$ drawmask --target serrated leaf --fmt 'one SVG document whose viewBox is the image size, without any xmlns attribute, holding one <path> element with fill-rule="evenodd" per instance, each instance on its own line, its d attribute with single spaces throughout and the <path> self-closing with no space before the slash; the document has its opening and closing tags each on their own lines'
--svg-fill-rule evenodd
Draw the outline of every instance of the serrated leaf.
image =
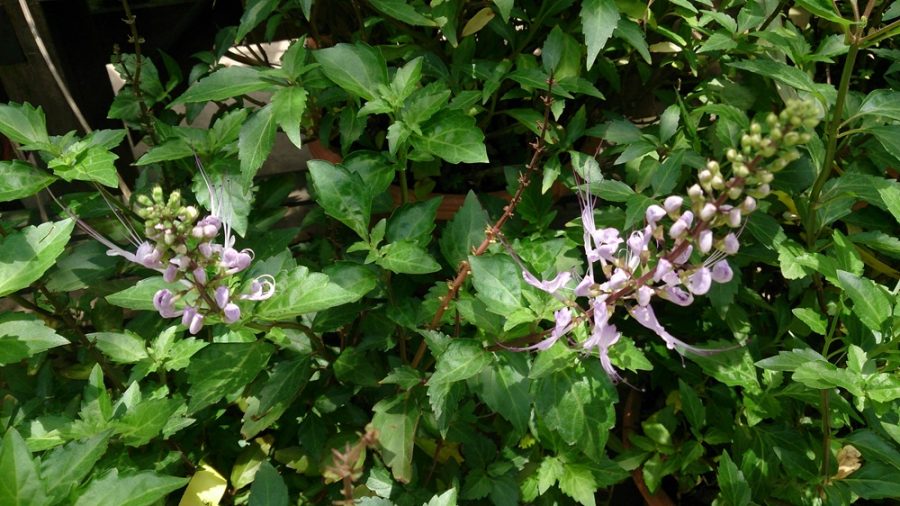
<svg viewBox="0 0 900 506">
<path fill-rule="evenodd" d="M 172 492 L 183 487 L 189 479 L 172 476 L 162 475 L 152 471 L 142 471 L 137 473 L 120 476 L 117 469 L 112 469 L 101 477 L 93 479 L 81 493 L 76 501 L 75 506 L 115 505 L 120 506 L 152 506 Z"/>
<path fill-rule="evenodd" d="M 481 399 L 494 411 L 510 422 L 517 431 L 524 431 L 527 427 L 531 411 L 530 380 L 527 375 L 529 371 L 527 358 L 524 354 L 511 352 L 496 352 L 492 363 L 482 369 L 480 374 L 474 378 L 475 390 Z"/>
<path fill-rule="evenodd" d="M 272 346 L 262 341 L 251 343 L 213 343 L 198 352 L 192 359 L 186 371 L 190 385 L 188 412 L 194 413 L 218 401 L 222 398 L 249 384 L 265 366 L 274 350 Z"/>
<path fill-rule="evenodd" d="M 134 363 L 149 357 L 144 340 L 133 333 L 100 332 L 86 335 L 90 340 L 96 344 L 97 348 L 107 356 L 114 362 L 127 364 Z"/>
<path fill-rule="evenodd" d="M 306 385 L 312 373 L 309 360 L 304 358 L 279 362 L 273 369 L 271 375 L 262 388 L 258 395 L 258 401 L 250 405 L 245 413 L 241 430 L 242 436 L 247 440 L 252 438 L 278 420 Z"/>
<path fill-rule="evenodd" d="M 246 4 L 235 36 L 234 43 L 238 45 L 246 36 L 253 29 L 268 18 L 279 4 L 279 0 L 249 0 Z"/>
<path fill-rule="evenodd" d="M 837 277 L 841 286 L 853 302 L 854 312 L 867 327 L 876 332 L 882 332 L 884 324 L 892 314 L 892 306 L 890 298 L 879 285 L 868 279 L 859 277 L 845 271 L 837 270 Z"/>
<path fill-rule="evenodd" d="M 415 243 L 408 241 L 399 241 L 387 245 L 381 248 L 380 252 L 383 256 L 376 261 L 377 264 L 386 269 L 393 272 L 403 274 L 424 274 L 438 271 L 441 267 L 427 251 Z"/>
<path fill-rule="evenodd" d="M 45 223 L 38 226 L 29 226 L 19 231 L 9 233 L 0 240 L 0 296 L 4 296 L 26 287 L 38 279 L 52 266 L 56 259 L 63 251 L 69 239 L 75 223 L 69 218 L 61 221 Z"/>
<path fill-rule="evenodd" d="M 142 166 L 165 161 L 177 160 L 193 156 L 195 152 L 185 139 L 175 138 L 153 147 L 136 161 L 134 165 Z"/>
<path fill-rule="evenodd" d="M 59 503 L 71 493 L 92 470 L 94 465 L 103 455 L 107 450 L 109 434 L 105 433 L 80 441 L 71 441 L 63 446 L 58 447 L 43 456 L 40 467 L 40 472 L 48 494 L 54 503 Z"/>
<path fill-rule="evenodd" d="M 410 396 L 399 395 L 394 397 L 381 400 L 372 408 L 374 413 L 372 424 L 380 433 L 378 441 L 385 464 L 391 468 L 393 478 L 403 483 L 408 483 L 412 480 L 413 474 L 412 464 L 414 440 L 420 412 L 415 402 Z"/>
<path fill-rule="evenodd" d="M 276 122 L 274 111 L 275 103 L 270 103 L 254 113 L 241 128 L 238 141 L 238 156 L 240 160 L 243 183 L 248 185 L 271 152 L 275 140 Z"/>
<path fill-rule="evenodd" d="M 741 472 L 726 451 L 720 458 L 717 473 L 717 477 L 720 489 L 720 497 L 724 500 L 724 504 L 731 506 L 747 506 L 751 501 L 751 491 L 742 471 Z"/>
<path fill-rule="evenodd" d="M 606 44 L 618 24 L 619 18 L 619 10 L 614 0 L 583 0 L 581 12 L 582 31 L 587 49 L 587 69 L 591 68 L 597 57 Z"/>
<path fill-rule="evenodd" d="M 114 426 L 123 443 L 128 446 L 140 447 L 147 444 L 160 434 L 179 409 L 183 409 L 185 405 L 184 400 L 167 398 L 144 399 L 115 422 Z"/>
<path fill-rule="evenodd" d="M 327 275 L 320 273 L 312 273 L 306 266 L 299 266 L 288 274 L 278 278 L 275 296 L 259 304 L 257 315 L 263 319 L 273 321 L 288 319 L 304 314 L 316 312 L 358 300 L 362 295 L 346 290 L 339 285 L 331 281 Z"/>
<path fill-rule="evenodd" d="M 31 196 L 55 181 L 55 177 L 40 170 L 27 163 L 17 160 L 10 161 L 0 161 L 0 202 L 6 202 Z"/>
<path fill-rule="evenodd" d="M 415 134 L 410 137 L 412 145 L 417 149 L 438 157 L 450 163 L 488 163 L 488 158 L 484 141 L 484 134 L 476 125 L 474 118 L 458 110 L 444 110 L 439 112 L 421 126 L 421 135 Z"/>
<path fill-rule="evenodd" d="M 347 169 L 342 165 L 334 165 L 328 162 L 320 160 L 311 160 L 308 164 L 309 170 L 316 193 L 317 200 L 327 214 L 340 221 L 355 231 L 360 238 L 367 239 L 373 197 L 371 187 L 366 185 L 360 175 Z"/>
<path fill-rule="evenodd" d="M 274 87 L 274 85 L 264 80 L 263 75 L 258 69 L 251 67 L 235 66 L 221 68 L 190 86 L 187 91 L 170 104 L 170 108 L 179 104 L 212 101 L 218 101 Z"/>
<path fill-rule="evenodd" d="M 25 442 L 15 428 L 8 428 L 0 446 L 0 477 L 0 504 L 14 506 L 26 506 L 47 504 L 48 500 L 43 482 L 40 477 L 37 466 L 31 456 Z"/>
<path fill-rule="evenodd" d="M 299 150 L 302 146 L 300 128 L 300 124 L 305 110 L 308 93 L 306 90 L 297 86 L 293 86 L 280 89 L 271 98 L 274 119 L 284 132 L 288 138 Z"/>
<path fill-rule="evenodd" d="M 574 499 L 579 503 L 585 506 L 595 506 L 596 502 L 594 496 L 594 492 L 598 487 L 593 475 L 589 467 L 579 464 L 569 464 L 564 466 L 562 474 L 559 478 L 559 487 L 565 494 Z"/>
<path fill-rule="evenodd" d="M 521 270 L 508 255 L 490 255 L 492 256 L 469 257 L 469 264 L 471 268 L 473 284 L 477 291 L 477 296 L 485 302 L 489 311 L 502 315 L 507 315 L 522 307 L 521 290 Z"/>
<path fill-rule="evenodd" d="M 20 104 L 14 103 L 0 104 L 0 133 L 19 144 L 37 144 L 49 141 L 44 113 L 40 107 L 35 107 L 27 103 Z"/>
<path fill-rule="evenodd" d="M 369 0 L 374 8 L 386 15 L 409 25 L 417 26 L 432 27 L 437 26 L 436 22 L 420 13 L 411 5 L 405 0 Z"/>
<path fill-rule="evenodd" d="M 16 347 L 16 353 L 5 349 L 0 352 L 0 364 L 12 363 L 37 354 L 52 348 L 70 344 L 69 340 L 59 335 L 52 329 L 46 326 L 43 321 L 33 315 L 24 313 L 5 313 L 0 316 L 0 338 L 2 338 L 2 347 Z"/>
<path fill-rule="evenodd" d="M 268 462 L 263 462 L 257 472 L 252 486 L 250 491 L 249 506 L 285 506 L 289 505 L 288 489 L 283 479 L 274 467 Z"/>
<path fill-rule="evenodd" d="M 469 191 L 462 206 L 445 228 L 440 240 L 440 249 L 445 259 L 451 266 L 455 267 L 468 258 L 473 249 L 481 244 L 484 239 L 484 231 L 487 224 L 486 214 L 474 192 Z"/>
<path fill-rule="evenodd" d="M 56 175 L 68 181 L 77 180 L 96 182 L 111 187 L 116 187 L 118 183 L 117 171 L 114 162 L 119 157 L 102 146 L 91 146 L 73 158 L 67 157 L 58 158 L 50 161 L 47 166 L 52 169 Z"/>
<path fill-rule="evenodd" d="M 353 45 L 344 43 L 340 43 L 332 47 L 315 51 L 313 55 L 327 77 L 349 93 L 367 100 L 377 99 L 376 92 L 379 86 L 388 86 L 388 75 L 385 60 L 378 49 L 361 43 Z"/>
</svg>

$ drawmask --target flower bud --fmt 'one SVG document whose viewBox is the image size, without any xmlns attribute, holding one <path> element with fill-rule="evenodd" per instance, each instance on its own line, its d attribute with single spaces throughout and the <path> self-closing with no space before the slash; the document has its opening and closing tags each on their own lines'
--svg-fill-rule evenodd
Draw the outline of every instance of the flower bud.
<svg viewBox="0 0 900 506">
<path fill-rule="evenodd" d="M 717 211 L 717 207 L 712 203 L 706 203 L 702 208 L 699 214 L 700 219 L 703 221 L 709 221 L 716 215 Z"/>
<path fill-rule="evenodd" d="M 227 325 L 233 323 L 239 319 L 241 314 L 240 309 L 236 304 L 232 303 L 228 303 L 223 309 L 224 321 Z"/>
<path fill-rule="evenodd" d="M 202 328 L 204 324 L 204 316 L 198 313 L 192 317 L 188 330 L 192 334 L 197 334 Z"/>
<path fill-rule="evenodd" d="M 683 202 L 683 198 L 679 196 L 670 196 L 665 199 L 663 205 L 664 209 L 669 213 L 675 213 L 681 209 Z"/>
<path fill-rule="evenodd" d="M 672 264 L 677 265 L 681 265 L 688 261 L 693 251 L 693 246 L 688 245 L 678 256 L 672 259 Z"/>
<path fill-rule="evenodd" d="M 750 132 L 753 134 L 758 135 L 761 133 L 762 129 L 760 124 L 756 122 L 752 122 L 750 126 Z"/>
<path fill-rule="evenodd" d="M 737 253 L 739 249 L 739 241 L 734 233 L 729 233 L 723 240 L 723 251 L 729 255 L 733 255 Z"/>
<path fill-rule="evenodd" d="M 721 175 L 717 174 L 710 180 L 710 184 L 714 189 L 719 190 L 720 190 L 724 188 L 724 180 Z"/>
<path fill-rule="evenodd" d="M 774 179 L 774 175 L 768 171 L 762 170 L 757 173 L 758 180 L 765 184 L 771 183 Z"/>
<path fill-rule="evenodd" d="M 217 304 L 219 308 L 223 308 L 229 303 L 230 299 L 230 289 L 226 286 L 220 286 L 215 289 L 214 296 Z"/>
<path fill-rule="evenodd" d="M 714 174 L 719 172 L 720 170 L 720 166 L 718 162 L 714 160 L 709 160 L 706 165 L 706 167 L 710 172 Z"/>
<path fill-rule="evenodd" d="M 178 270 L 176 265 L 170 263 L 164 272 L 163 277 L 166 282 L 170 283 L 174 282 L 177 278 Z"/>
<path fill-rule="evenodd" d="M 155 186 L 151 191 L 152 200 L 157 204 L 161 204 L 164 202 L 163 189 L 159 186 Z"/>
<path fill-rule="evenodd" d="M 698 180 L 702 183 L 707 183 L 712 179 L 713 175 L 711 171 L 704 169 L 698 173 Z"/>
<path fill-rule="evenodd" d="M 752 213 L 756 209 L 757 205 L 756 201 L 753 197 L 747 196 L 741 205 L 741 209 L 743 213 L 748 214 Z"/>
<path fill-rule="evenodd" d="M 728 188 L 728 194 L 729 198 L 733 200 L 737 200 L 741 196 L 743 192 L 743 187 L 735 185 Z"/>
<path fill-rule="evenodd" d="M 746 164 L 742 163 L 735 163 L 732 168 L 732 172 L 736 177 L 745 178 L 749 175 L 750 171 Z"/>
<path fill-rule="evenodd" d="M 143 206 L 143 208 L 147 208 L 153 205 L 153 203 L 151 199 L 147 196 L 143 194 L 139 194 L 136 198 L 136 202 L 141 206 Z"/>
<path fill-rule="evenodd" d="M 729 281 L 733 278 L 733 272 L 727 261 L 723 259 L 714 264 L 711 270 L 711 276 L 713 280 L 718 283 L 725 283 Z"/>
<path fill-rule="evenodd" d="M 708 253 L 711 250 L 713 242 L 713 234 L 711 230 L 707 229 L 702 231 L 699 235 L 698 240 L 698 247 L 700 252 L 704 254 Z"/>
<path fill-rule="evenodd" d="M 739 227 L 741 223 L 741 217 L 742 217 L 740 208 L 734 208 L 729 211 L 728 216 L 728 223 L 730 227 L 735 228 Z"/>
<path fill-rule="evenodd" d="M 666 212 L 663 208 L 655 204 L 648 207 L 645 213 L 646 220 L 651 226 L 655 226 L 657 222 L 665 216 Z"/>
<path fill-rule="evenodd" d="M 738 155 L 738 153 L 736 149 L 732 148 L 728 148 L 726 151 L 726 158 L 730 161 L 734 162 L 733 161 L 737 159 Z"/>
<path fill-rule="evenodd" d="M 703 195 L 703 189 L 697 184 L 693 184 L 688 190 L 688 194 L 690 198 L 694 201 L 700 199 Z"/>
<path fill-rule="evenodd" d="M 192 272 L 195 282 L 201 285 L 205 285 L 207 282 L 207 277 L 205 269 L 201 267 L 195 268 Z"/>
<path fill-rule="evenodd" d="M 679 239 L 686 233 L 691 225 L 693 218 L 693 214 L 691 211 L 687 211 L 674 223 L 673 223 L 669 230 L 669 236 L 674 239 Z"/>
<path fill-rule="evenodd" d="M 766 119 L 766 123 L 771 127 L 773 127 L 778 124 L 778 116 L 774 113 L 770 112 L 767 116 Z"/>
<path fill-rule="evenodd" d="M 689 291 L 696 295 L 704 295 L 710 290 L 712 278 L 709 269 L 705 267 L 702 267 L 689 276 L 686 284 Z"/>
</svg>

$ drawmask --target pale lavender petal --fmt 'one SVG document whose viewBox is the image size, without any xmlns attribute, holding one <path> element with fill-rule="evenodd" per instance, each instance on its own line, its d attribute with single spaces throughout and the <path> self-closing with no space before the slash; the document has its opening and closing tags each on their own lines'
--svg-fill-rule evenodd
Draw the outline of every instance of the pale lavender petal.
<svg viewBox="0 0 900 506">
<path fill-rule="evenodd" d="M 661 291 L 657 292 L 659 296 L 680 306 L 689 306 L 693 301 L 693 295 L 677 286 L 665 286 Z"/>
<path fill-rule="evenodd" d="M 161 260 L 162 254 L 156 247 L 148 242 L 142 242 L 139 246 L 134 256 L 136 263 L 137 263 L 151 269 L 157 269 L 162 268 L 162 264 Z"/>
<path fill-rule="evenodd" d="M 629 248 L 633 255 L 640 256 L 642 252 L 646 250 L 651 236 L 647 231 L 633 231 L 627 243 Z"/>
<path fill-rule="evenodd" d="M 600 285 L 600 289 L 604 292 L 609 293 L 616 291 L 624 287 L 627 282 L 631 277 L 629 273 L 621 269 L 616 269 L 608 281 Z"/>
<path fill-rule="evenodd" d="M 674 213 L 681 209 L 683 202 L 683 198 L 679 196 L 670 196 L 665 199 L 663 206 L 668 213 Z"/>
<path fill-rule="evenodd" d="M 197 314 L 197 309 L 191 306 L 186 306 L 184 310 L 182 320 L 182 324 L 186 326 L 190 326 L 194 318 Z"/>
<path fill-rule="evenodd" d="M 663 339 L 668 349 L 684 348 L 693 350 L 695 348 L 679 340 L 666 331 L 664 327 L 659 323 L 651 306 L 633 306 L 628 308 L 629 312 L 639 324 L 651 330 Z"/>
<path fill-rule="evenodd" d="M 737 253 L 739 249 L 739 241 L 734 233 L 729 233 L 724 239 L 723 243 L 724 245 L 723 249 L 727 254 L 732 255 Z"/>
<path fill-rule="evenodd" d="M 232 303 L 228 303 L 223 309 L 224 317 L 224 322 L 228 324 L 233 323 L 239 319 L 241 314 L 240 309 L 236 304 Z"/>
<path fill-rule="evenodd" d="M 252 280 L 251 285 L 250 292 L 239 297 L 243 300 L 248 300 L 259 301 L 269 299 L 275 292 L 275 279 L 270 275 L 264 275 Z"/>
<path fill-rule="evenodd" d="M 209 258 L 213 252 L 212 246 L 209 242 L 205 242 L 198 245 L 198 250 L 205 258 Z"/>
<path fill-rule="evenodd" d="M 700 219 L 704 221 L 709 221 L 715 216 L 717 212 L 717 208 L 714 204 L 710 203 L 706 203 L 702 208 L 699 214 Z"/>
<path fill-rule="evenodd" d="M 207 281 L 207 275 L 205 269 L 201 267 L 197 267 L 199 268 L 194 269 L 192 274 L 193 274 L 195 281 L 201 285 L 205 285 Z"/>
<path fill-rule="evenodd" d="M 570 308 L 562 308 L 554 313 L 555 319 L 555 326 L 550 336 L 557 340 L 570 330 L 570 326 L 572 322 L 572 314 Z"/>
<path fill-rule="evenodd" d="M 683 236 L 687 232 L 693 221 L 693 213 L 690 211 L 685 211 L 672 225 L 669 230 L 669 236 L 674 239 L 677 239 Z"/>
<path fill-rule="evenodd" d="M 645 285 L 638 288 L 636 294 L 636 298 L 639 305 L 644 306 L 648 305 L 652 297 L 655 292 L 652 288 Z"/>
<path fill-rule="evenodd" d="M 727 283 L 733 278 L 733 272 L 727 261 L 723 259 L 712 265 L 711 274 L 713 280 L 719 283 Z"/>
<path fill-rule="evenodd" d="M 574 293 L 576 297 L 589 296 L 591 288 L 595 283 L 592 275 L 588 274 L 583 278 L 575 288 Z"/>
<path fill-rule="evenodd" d="M 175 281 L 177 277 L 178 271 L 178 267 L 170 262 L 163 274 L 163 277 L 166 282 L 171 283 Z"/>
<path fill-rule="evenodd" d="M 741 205 L 743 212 L 748 214 L 753 212 L 757 208 L 757 203 L 755 199 L 751 196 L 747 196 L 744 201 Z"/>
<path fill-rule="evenodd" d="M 659 220 L 666 216 L 666 211 L 660 206 L 655 204 L 648 207 L 645 213 L 646 220 L 651 226 L 655 226 Z"/>
<path fill-rule="evenodd" d="M 523 277 L 526 283 L 550 294 L 554 294 L 567 284 L 571 278 L 571 273 L 567 271 L 558 273 L 556 277 L 549 281 L 540 281 L 527 270 L 523 270 Z"/>
<path fill-rule="evenodd" d="M 688 277 L 687 284 L 688 289 L 694 294 L 699 295 L 704 295 L 710 289 L 712 280 L 711 274 L 709 269 L 705 267 L 702 267 L 698 269 Z"/>
<path fill-rule="evenodd" d="M 229 303 L 230 297 L 230 292 L 228 286 L 220 286 L 215 289 L 214 296 L 217 304 L 219 308 L 223 308 Z"/>
<path fill-rule="evenodd" d="M 687 245 L 685 249 L 676 257 L 671 260 L 674 265 L 681 265 L 688 261 L 693 251 L 693 246 Z"/>
<path fill-rule="evenodd" d="M 673 267 L 672 263 L 665 259 L 660 259 L 657 264 L 653 275 L 653 279 L 656 283 L 665 277 L 665 276 L 673 271 Z"/>
<path fill-rule="evenodd" d="M 204 316 L 198 313 L 193 316 L 190 322 L 189 328 L 188 329 L 191 334 L 196 334 L 200 331 L 204 324 Z"/>
<path fill-rule="evenodd" d="M 728 223 L 730 227 L 735 228 L 739 227 L 741 223 L 742 213 L 740 208 L 733 208 L 728 214 Z"/>
<path fill-rule="evenodd" d="M 713 234 L 711 230 L 706 229 L 700 232 L 698 239 L 698 245 L 700 252 L 704 254 L 708 253 L 711 249 L 713 244 Z"/>
</svg>

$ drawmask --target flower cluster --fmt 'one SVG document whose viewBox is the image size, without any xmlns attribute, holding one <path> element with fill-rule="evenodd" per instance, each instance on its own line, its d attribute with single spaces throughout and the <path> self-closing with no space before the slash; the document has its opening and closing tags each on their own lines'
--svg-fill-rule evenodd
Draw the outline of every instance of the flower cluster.
<svg viewBox="0 0 900 506">
<path fill-rule="evenodd" d="M 571 272 L 561 272 L 553 280 L 541 281 L 524 269 L 523 276 L 527 283 L 562 299 L 561 291 L 571 284 L 574 297 L 587 297 L 587 308 L 571 303 L 555 312 L 555 326 L 547 338 L 525 349 L 545 350 L 583 321 L 590 321 L 590 336 L 578 345 L 588 351 L 597 350 L 604 369 L 614 382 L 621 379 L 610 361 L 608 351 L 621 337 L 611 320 L 617 305 L 622 304 L 635 321 L 660 336 L 669 349 L 705 354 L 716 350 L 705 350 L 688 345 L 671 335 L 658 321 L 650 303 L 655 296 L 684 307 L 693 304 L 694 296 L 707 294 L 713 282 L 724 283 L 732 280 L 733 270 L 726 257 L 737 253 L 740 246 L 739 237 L 747 216 L 757 208 L 757 199 L 768 196 L 773 175 L 799 156 L 796 146 L 810 141 L 810 134 L 801 131 L 814 128 L 818 121 L 815 105 L 805 102 L 792 100 L 780 115 L 770 114 L 764 126 L 754 122 L 741 141 L 741 150 L 729 149 L 726 154 L 729 171 L 724 171 L 718 162 L 710 161 L 698 175 L 698 182 L 689 188 L 687 197 L 671 196 L 646 209 L 644 226 L 624 237 L 616 228 L 597 228 L 594 218 L 596 199 L 583 184 L 579 191 L 583 229 L 583 244 L 587 265 L 585 275 L 577 281 Z"/>
<path fill-rule="evenodd" d="M 127 220 L 116 212 L 117 216 L 126 227 L 137 251 L 133 253 L 114 244 L 80 220 L 78 224 L 90 235 L 108 247 L 108 254 L 123 257 L 132 262 L 162 273 L 165 281 L 181 288 L 176 290 L 162 289 L 154 293 L 153 304 L 163 318 L 180 318 L 192 334 L 197 334 L 211 315 L 215 315 L 228 325 L 237 321 L 242 317 L 238 301 L 259 301 L 267 299 L 273 295 L 275 288 L 274 278 L 267 274 L 251 280 L 248 290 L 236 295 L 234 289 L 240 282 L 236 275 L 247 269 L 252 262 L 253 252 L 249 249 L 237 250 L 226 210 L 227 202 L 218 187 L 214 188 L 206 174 L 198 164 L 210 195 L 211 214 L 198 220 L 199 212 L 196 207 L 184 204 L 180 192 L 174 191 L 166 199 L 160 187 L 155 187 L 149 195 L 137 196 L 135 213 L 144 220 L 144 235 L 150 240 L 141 240 Z M 215 242 L 221 230 L 224 234 L 223 244 Z"/>
</svg>

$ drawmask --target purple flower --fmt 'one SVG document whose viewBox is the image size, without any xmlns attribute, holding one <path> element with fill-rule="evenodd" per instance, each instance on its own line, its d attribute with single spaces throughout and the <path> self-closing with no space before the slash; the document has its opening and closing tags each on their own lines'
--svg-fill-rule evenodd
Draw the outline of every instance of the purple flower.
<svg viewBox="0 0 900 506">
<path fill-rule="evenodd" d="M 274 294 L 275 288 L 275 279 L 270 275 L 264 275 L 254 279 L 251 283 L 250 292 L 239 296 L 243 300 L 259 301 L 268 299 Z"/>
<path fill-rule="evenodd" d="M 189 332 L 192 334 L 197 334 L 204 324 L 204 316 L 197 311 L 197 309 L 191 306 L 186 306 L 182 319 L 182 324 L 188 327 Z"/>
<path fill-rule="evenodd" d="M 734 233 L 729 233 L 723 240 L 723 251 L 729 255 L 733 255 L 737 253 L 739 249 L 739 241 Z"/>
<path fill-rule="evenodd" d="M 636 321 L 643 326 L 651 330 L 664 340 L 668 349 L 674 349 L 680 352 L 687 350 L 702 355 L 708 355 L 719 350 L 704 350 L 687 344 L 668 333 L 663 326 L 659 323 L 651 306 L 633 306 L 628 308 L 629 312 Z"/>
<path fill-rule="evenodd" d="M 197 267 L 192 273 L 194 277 L 195 282 L 201 285 L 205 285 L 207 282 L 207 277 L 205 269 L 201 267 Z"/>
<path fill-rule="evenodd" d="M 717 262 L 712 266 L 711 273 L 712 279 L 718 283 L 727 283 L 733 278 L 733 272 L 727 261 L 723 259 Z"/>
<path fill-rule="evenodd" d="M 698 238 L 698 247 L 700 252 L 704 254 L 708 253 L 711 249 L 713 244 L 713 234 L 711 230 L 707 229 L 701 231 Z"/>
<path fill-rule="evenodd" d="M 235 274 L 244 270 L 248 267 L 252 261 L 252 250 L 245 249 L 240 252 L 230 247 L 228 247 L 223 250 L 220 265 L 224 268 L 227 275 Z"/>
<path fill-rule="evenodd" d="M 170 290 L 166 289 L 161 289 L 155 293 L 153 300 L 154 306 L 162 317 L 167 318 L 171 318 L 176 317 L 182 314 L 182 311 L 177 311 L 174 307 L 174 297 Z"/>
<path fill-rule="evenodd" d="M 583 344 L 583 348 L 588 349 L 597 348 L 600 356 L 601 364 L 605 371 L 612 381 L 616 382 L 621 381 L 621 377 L 612 365 L 608 354 L 609 348 L 617 342 L 621 335 L 617 330 L 615 325 L 609 323 L 610 313 L 609 309 L 605 302 L 605 297 L 599 297 L 593 300 L 593 326 L 591 335 Z"/>
<path fill-rule="evenodd" d="M 679 196 L 668 196 L 664 201 L 663 206 L 668 213 L 674 214 L 681 209 L 683 202 L 683 198 Z"/>
<path fill-rule="evenodd" d="M 687 287 L 693 294 L 700 295 L 707 293 L 711 286 L 712 279 L 711 274 L 709 269 L 705 267 L 701 267 L 689 276 L 687 282 Z"/>
<path fill-rule="evenodd" d="M 663 298 L 680 306 L 688 306 L 693 303 L 693 295 L 677 286 L 673 285 L 662 287 L 662 291 L 657 293 Z"/>
<path fill-rule="evenodd" d="M 650 226 L 655 228 L 656 224 L 667 214 L 664 208 L 654 204 L 648 207 L 646 211 L 645 216 L 647 222 Z"/>
<path fill-rule="evenodd" d="M 178 266 L 170 262 L 163 273 L 163 278 L 167 283 L 171 283 L 175 281 L 177 277 L 178 271 Z"/>
<path fill-rule="evenodd" d="M 523 270 L 522 274 L 524 279 L 528 284 L 548 293 L 552 295 L 557 292 L 569 282 L 572 276 L 571 272 L 566 271 L 558 273 L 556 277 L 549 281 L 540 281 L 527 270 Z"/>
<path fill-rule="evenodd" d="M 693 213 L 690 211 L 685 211 L 672 225 L 669 230 L 669 236 L 674 239 L 679 239 L 687 232 L 693 221 Z"/>
<path fill-rule="evenodd" d="M 715 216 L 717 212 L 717 208 L 714 204 L 710 203 L 706 203 L 702 208 L 699 214 L 700 219 L 703 221 L 709 221 Z"/>
<path fill-rule="evenodd" d="M 687 245 L 678 256 L 672 259 L 672 264 L 680 266 L 688 261 L 693 251 L 693 246 Z"/>
<path fill-rule="evenodd" d="M 240 309 L 236 304 L 232 303 L 227 303 L 223 309 L 224 317 L 224 321 L 227 325 L 233 323 L 239 319 L 241 314 Z"/>
<path fill-rule="evenodd" d="M 219 308 L 223 308 L 229 303 L 230 297 L 230 292 L 228 286 L 218 286 L 215 291 L 214 294 L 216 302 Z"/>
</svg>

